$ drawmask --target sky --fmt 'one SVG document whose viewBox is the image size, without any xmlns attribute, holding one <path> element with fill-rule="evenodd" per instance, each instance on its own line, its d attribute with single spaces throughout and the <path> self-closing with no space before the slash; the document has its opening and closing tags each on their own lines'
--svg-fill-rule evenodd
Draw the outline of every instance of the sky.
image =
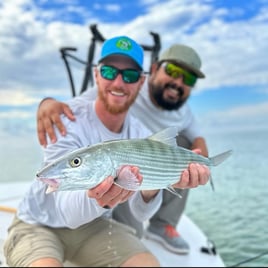
<svg viewBox="0 0 268 268">
<path fill-rule="evenodd" d="M 175 43 L 180 43 L 188 45 L 195 49 L 203 60 L 201 69 L 206 75 L 206 79 L 199 79 L 188 101 L 201 124 L 210 127 L 220 126 L 237 127 L 268 127 L 268 0 L 237 1 L 233 0 L 138 0 L 134 1 L 94 0 L 1 0 L 0 5 L 0 123 L 1 131 L 16 134 L 35 129 L 35 115 L 38 104 L 42 98 L 49 96 L 64 100 L 72 97 L 70 85 L 64 63 L 60 53 L 61 47 L 73 47 L 77 50 L 71 54 L 82 60 L 86 60 L 89 46 L 92 36 L 88 26 L 95 24 L 105 39 L 118 35 L 127 35 L 137 40 L 140 44 L 153 45 L 151 32 L 158 33 L 161 39 L 161 51 Z M 74 76 L 77 93 L 81 88 L 84 66 L 74 60 L 70 60 Z M 145 61 L 145 70 L 149 65 L 149 55 Z"/>
</svg>

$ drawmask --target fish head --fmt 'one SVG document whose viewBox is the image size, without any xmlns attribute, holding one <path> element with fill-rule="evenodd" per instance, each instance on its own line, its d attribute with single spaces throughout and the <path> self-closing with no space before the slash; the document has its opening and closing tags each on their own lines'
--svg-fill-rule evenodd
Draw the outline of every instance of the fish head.
<svg viewBox="0 0 268 268">
<path fill-rule="evenodd" d="M 113 169 L 111 159 L 108 153 L 100 148 L 86 147 L 71 152 L 66 154 L 54 161 L 50 163 L 38 171 L 36 175 L 37 179 L 38 179 L 48 185 L 47 193 L 53 192 L 59 190 L 75 190 L 90 189 L 94 187 L 99 184 L 102 180 L 111 174 Z"/>
</svg>

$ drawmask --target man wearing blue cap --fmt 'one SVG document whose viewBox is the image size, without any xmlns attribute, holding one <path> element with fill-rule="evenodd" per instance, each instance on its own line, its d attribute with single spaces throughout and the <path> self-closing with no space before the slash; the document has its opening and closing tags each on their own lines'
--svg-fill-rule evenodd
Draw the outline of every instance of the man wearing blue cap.
<svg viewBox="0 0 268 268">
<path fill-rule="evenodd" d="M 114 267 L 122 266 L 127 267 L 157 267 L 159 263 L 155 256 L 147 249 L 136 235 L 133 229 L 112 219 L 111 214 L 113 208 L 120 203 L 127 201 L 133 215 L 141 221 L 147 220 L 157 211 L 162 201 L 161 190 L 131 192 L 113 184 L 114 178 L 110 176 L 93 189 L 76 191 L 60 191 L 46 194 L 46 184 L 35 179 L 20 204 L 14 219 L 9 229 L 9 233 L 4 245 L 4 252 L 8 266 L 14 267 L 61 267 L 66 259 L 76 265 L 83 267 L 109 266 Z M 57 142 L 48 144 L 44 151 L 44 165 L 52 162 L 60 156 L 78 148 L 109 140 L 139 138 L 145 138 L 152 133 L 139 121 L 128 113 L 130 106 L 135 100 L 144 80 L 144 76 L 142 72 L 143 58 L 142 48 L 133 40 L 125 36 L 108 39 L 103 45 L 100 59 L 95 72 L 95 77 L 98 95 L 96 100 L 72 107 L 76 118 L 76 122 L 70 122 L 64 115 L 62 119 L 67 128 L 67 134 L 64 138 L 57 131 Z M 192 166 L 183 172 L 177 183 L 172 186 L 176 188 L 188 188 L 207 183 L 209 172 L 207 166 L 200 169 L 197 165 L 193 172 L 200 171 L 198 176 L 191 176 Z M 137 167 L 127 167 L 132 172 L 142 183 L 142 177 Z"/>
<path fill-rule="evenodd" d="M 130 109 L 131 113 L 147 126 L 152 132 L 156 132 L 164 128 L 175 125 L 178 127 L 179 135 L 179 145 L 183 146 L 190 149 L 197 149 L 201 150 L 201 154 L 207 157 L 208 153 L 207 146 L 200 127 L 197 123 L 187 103 L 187 101 L 198 79 L 206 77 L 201 70 L 201 59 L 194 49 L 188 46 L 181 44 L 174 44 L 161 53 L 158 61 L 152 64 L 150 74 L 147 80 L 140 92 L 135 102 Z M 174 253 L 183 254 L 189 253 L 190 249 L 189 245 L 176 228 L 186 205 L 189 189 L 179 190 L 182 197 L 180 200 L 176 196 L 165 190 L 163 194 L 163 202 L 160 208 L 154 216 L 150 219 L 150 223 L 144 235 L 159 242 L 166 248 Z M 40 143 L 46 145 L 46 132 L 52 141 L 56 141 L 52 124 L 54 123 L 63 134 L 66 133 L 64 126 L 60 121 L 60 114 L 63 113 L 71 120 L 76 120 L 71 110 L 66 103 L 60 102 L 49 98 L 42 101 L 37 114 L 38 120 L 38 135 Z M 128 211 L 128 204 L 122 204 L 113 211 L 113 215 L 115 219 L 128 224 L 136 228 L 138 237 L 143 235 L 143 226 L 133 218 Z M 96 98 L 96 91 L 91 88 L 81 95 L 74 98 L 69 102 L 73 105 Z"/>
</svg>

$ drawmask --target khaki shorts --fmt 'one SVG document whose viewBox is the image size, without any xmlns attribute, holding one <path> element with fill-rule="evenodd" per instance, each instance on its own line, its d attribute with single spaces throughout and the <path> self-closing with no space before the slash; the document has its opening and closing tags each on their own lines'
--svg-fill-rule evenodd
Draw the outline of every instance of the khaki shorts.
<svg viewBox="0 0 268 268">
<path fill-rule="evenodd" d="M 15 217 L 12 224 L 9 229 L 9 233 L 4 245 L 4 252 L 7 264 L 12 267 L 27 267 L 34 261 L 43 258 L 54 258 L 62 263 L 67 260 L 78 266 L 91 267 L 98 266 L 102 267 L 107 266 L 118 267 L 133 255 L 149 251 L 135 234 L 135 230 L 130 227 L 110 219 L 98 218 L 91 222 L 81 226 L 77 229 L 59 228 L 51 228 L 43 226 L 27 224 Z"/>
</svg>

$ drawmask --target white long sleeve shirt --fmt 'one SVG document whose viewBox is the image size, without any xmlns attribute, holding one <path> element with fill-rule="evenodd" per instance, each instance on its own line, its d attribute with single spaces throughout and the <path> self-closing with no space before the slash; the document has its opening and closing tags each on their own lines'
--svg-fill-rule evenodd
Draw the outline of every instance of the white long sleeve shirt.
<svg viewBox="0 0 268 268">
<path fill-rule="evenodd" d="M 106 209 L 99 206 L 94 198 L 88 198 L 86 190 L 72 191 L 59 191 L 47 194 L 45 193 L 47 185 L 35 178 L 24 198 L 19 205 L 17 215 L 23 221 L 33 224 L 40 224 L 52 227 L 67 227 L 73 229 L 91 221 L 98 217 L 103 216 L 108 217 L 111 213 L 111 209 Z M 104 126 L 95 113 L 95 101 L 91 101 L 87 100 L 83 102 L 75 102 L 70 105 L 76 117 L 76 122 L 69 121 L 65 116 L 61 117 L 67 129 L 67 135 L 63 138 L 55 127 L 58 141 L 54 144 L 49 144 L 44 150 L 44 166 L 60 156 L 75 149 L 98 143 L 103 141 L 117 139 L 145 138 L 152 133 L 137 119 L 129 114 L 127 116 L 121 133 L 114 133 L 110 131 Z M 149 219 L 160 207 L 162 200 L 162 191 L 160 191 L 154 199 L 147 203 L 143 201 L 140 192 L 136 192 L 128 201 L 130 206 L 131 211 L 136 218 L 141 221 Z"/>
</svg>

